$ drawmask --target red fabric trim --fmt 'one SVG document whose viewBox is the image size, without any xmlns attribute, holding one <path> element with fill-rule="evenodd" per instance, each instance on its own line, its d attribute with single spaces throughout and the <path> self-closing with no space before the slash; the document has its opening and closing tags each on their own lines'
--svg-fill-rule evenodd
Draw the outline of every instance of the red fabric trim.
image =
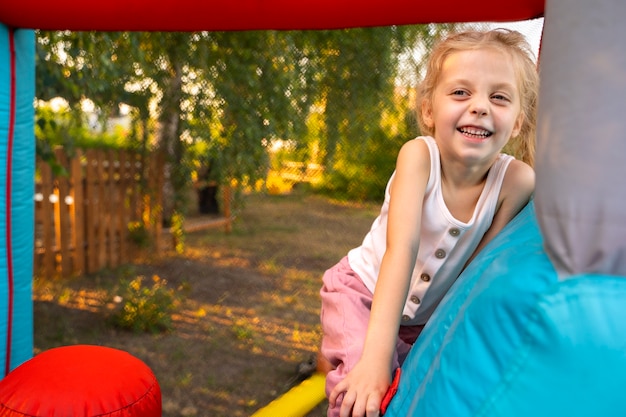
<svg viewBox="0 0 626 417">
<path fill-rule="evenodd" d="M 264 29 L 329 29 L 426 23 L 524 20 L 543 16 L 545 0 L 483 0 L 479 4 L 462 0 L 297 0 L 118 0 L 96 1 L 72 0 L 0 0 L 0 21 L 11 27 L 57 30 L 158 31 L 237 30 Z"/>
<path fill-rule="evenodd" d="M 9 119 L 7 149 L 6 182 L 6 216 L 5 220 L 6 228 L 6 243 L 8 292 L 8 315 L 6 349 L 5 376 L 10 372 L 10 368 L 12 341 L 14 298 L 13 300 L 14 287 L 12 255 L 12 227 L 11 229 L 12 216 L 11 207 L 12 203 L 11 199 L 12 167 L 12 153 L 14 137 L 16 106 L 16 62 L 14 30 L 9 28 L 10 68 L 10 98 Z"/>
</svg>

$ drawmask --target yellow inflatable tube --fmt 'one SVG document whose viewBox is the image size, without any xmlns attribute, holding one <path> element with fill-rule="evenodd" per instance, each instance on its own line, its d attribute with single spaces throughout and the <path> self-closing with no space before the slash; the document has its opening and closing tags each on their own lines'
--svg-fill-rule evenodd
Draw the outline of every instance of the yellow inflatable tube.
<svg viewBox="0 0 626 417">
<path fill-rule="evenodd" d="M 320 372 L 316 372 L 310 377 L 261 409 L 254 413 L 251 417 L 303 417 L 325 399 L 325 375 Z"/>
</svg>

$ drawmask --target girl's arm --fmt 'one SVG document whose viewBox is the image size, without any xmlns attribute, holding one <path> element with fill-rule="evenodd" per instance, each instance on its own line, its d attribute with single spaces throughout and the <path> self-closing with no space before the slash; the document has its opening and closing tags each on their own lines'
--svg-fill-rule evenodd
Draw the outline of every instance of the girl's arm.
<svg viewBox="0 0 626 417">
<path fill-rule="evenodd" d="M 505 175 L 499 197 L 499 205 L 491 225 L 485 234 L 476 250 L 467 263 L 468 263 L 520 212 L 529 201 L 534 190 L 535 184 L 535 175 L 534 171 L 530 166 L 523 162 L 518 160 L 512 160 Z"/>
<path fill-rule="evenodd" d="M 395 175 L 391 185 L 391 196 L 387 229 L 387 244 L 373 297 L 370 320 L 361 358 L 352 371 L 338 384 L 329 397 L 329 402 L 333 407 L 339 394 L 344 393 L 344 397 L 340 412 L 340 416 L 377 416 L 382 399 L 390 383 L 392 371 L 391 367 L 402 313 L 408 292 L 411 274 L 414 268 L 418 250 L 423 200 L 430 170 L 430 157 L 427 145 L 422 140 L 413 140 L 406 143 L 399 152 Z"/>
</svg>

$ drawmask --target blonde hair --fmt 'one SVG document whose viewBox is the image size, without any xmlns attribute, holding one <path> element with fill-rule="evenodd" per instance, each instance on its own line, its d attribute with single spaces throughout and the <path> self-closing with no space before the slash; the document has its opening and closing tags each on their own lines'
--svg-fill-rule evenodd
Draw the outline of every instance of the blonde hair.
<svg viewBox="0 0 626 417">
<path fill-rule="evenodd" d="M 534 53 L 523 35 L 519 32 L 506 29 L 498 29 L 487 31 L 469 31 L 453 34 L 436 44 L 431 53 L 426 68 L 426 74 L 419 87 L 418 96 L 417 116 L 421 134 L 430 135 L 434 134 L 433 128 L 426 125 L 422 113 L 422 106 L 424 102 L 431 103 L 434 91 L 439 81 L 441 70 L 446 59 L 455 52 L 488 48 L 494 48 L 508 54 L 512 58 L 517 77 L 521 100 L 520 106 L 524 119 L 519 135 L 511 139 L 505 148 L 509 150 L 513 155 L 532 166 L 534 162 L 537 102 L 539 86 L 539 80 Z"/>
</svg>

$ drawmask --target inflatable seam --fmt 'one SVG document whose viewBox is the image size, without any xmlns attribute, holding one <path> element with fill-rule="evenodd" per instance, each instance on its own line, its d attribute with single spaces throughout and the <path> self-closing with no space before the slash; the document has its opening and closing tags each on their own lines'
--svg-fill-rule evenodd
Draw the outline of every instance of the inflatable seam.
<svg viewBox="0 0 626 417">
<path fill-rule="evenodd" d="M 152 382 L 150 386 L 146 392 L 134 401 L 116 410 L 112 410 L 108 412 L 101 414 L 95 415 L 92 417 L 103 417 L 110 416 L 115 413 L 119 413 L 125 410 L 133 407 L 137 404 L 142 402 L 158 388 L 158 382 L 154 376 Z"/>
<path fill-rule="evenodd" d="M 4 375 L 5 376 L 10 372 L 11 366 L 12 333 L 13 325 L 13 295 L 14 289 L 11 246 L 11 170 L 12 148 L 15 125 L 16 103 L 16 59 L 14 29 L 9 29 L 8 33 L 9 37 L 10 59 L 10 94 L 9 119 L 7 149 L 6 198 L 6 235 L 7 265 L 8 297 L 7 316 L 6 357 Z"/>
</svg>

